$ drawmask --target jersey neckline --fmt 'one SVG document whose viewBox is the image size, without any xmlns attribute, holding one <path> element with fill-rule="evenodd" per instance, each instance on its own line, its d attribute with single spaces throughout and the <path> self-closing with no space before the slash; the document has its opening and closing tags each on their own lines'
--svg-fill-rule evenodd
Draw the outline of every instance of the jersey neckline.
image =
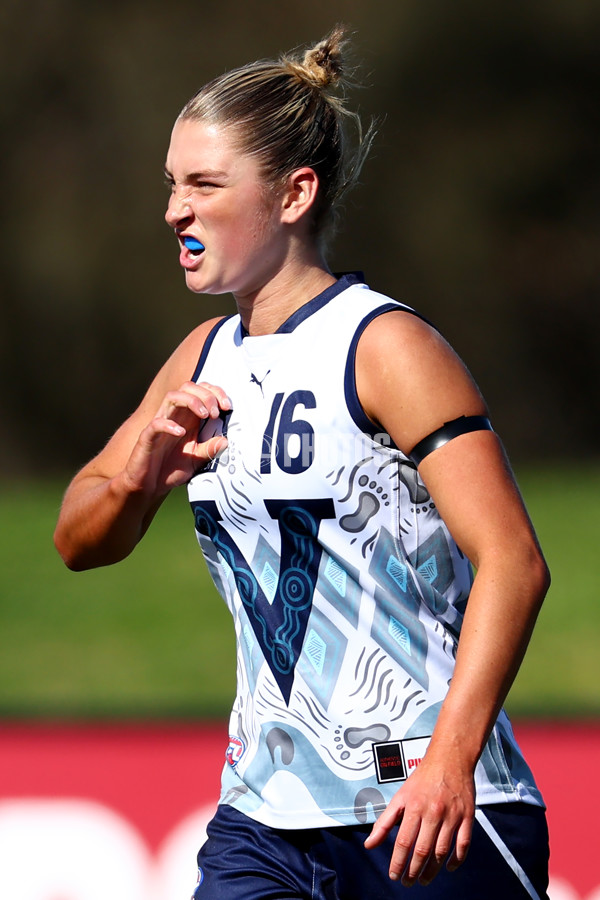
<svg viewBox="0 0 600 900">
<path fill-rule="evenodd" d="M 334 273 L 337 281 L 315 297 L 308 301 L 292 313 L 273 334 L 287 334 L 293 332 L 297 326 L 323 307 L 335 297 L 352 285 L 364 283 L 364 276 L 362 272 L 357 271 L 340 274 Z M 250 337 L 240 318 L 240 330 L 242 338 Z"/>
</svg>

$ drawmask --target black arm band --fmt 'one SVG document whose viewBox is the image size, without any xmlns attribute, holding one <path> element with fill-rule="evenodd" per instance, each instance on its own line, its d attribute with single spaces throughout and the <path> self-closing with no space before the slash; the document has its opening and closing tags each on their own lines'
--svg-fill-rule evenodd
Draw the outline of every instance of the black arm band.
<svg viewBox="0 0 600 900">
<path fill-rule="evenodd" d="M 432 452 L 460 435 L 476 431 L 487 430 L 493 431 L 489 418 L 482 416 L 462 416 L 445 424 L 419 442 L 408 455 L 415 465 L 419 466 L 423 459 Z"/>
</svg>

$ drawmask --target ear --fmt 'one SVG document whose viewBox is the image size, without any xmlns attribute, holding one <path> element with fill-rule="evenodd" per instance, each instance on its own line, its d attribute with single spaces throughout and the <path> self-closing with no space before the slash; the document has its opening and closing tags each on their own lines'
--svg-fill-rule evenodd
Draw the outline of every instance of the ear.
<svg viewBox="0 0 600 900">
<path fill-rule="evenodd" d="M 310 210 L 316 199 L 319 187 L 319 179 L 313 168 L 303 167 L 292 172 L 288 178 L 282 198 L 282 222 L 293 224 L 297 222 Z"/>
</svg>

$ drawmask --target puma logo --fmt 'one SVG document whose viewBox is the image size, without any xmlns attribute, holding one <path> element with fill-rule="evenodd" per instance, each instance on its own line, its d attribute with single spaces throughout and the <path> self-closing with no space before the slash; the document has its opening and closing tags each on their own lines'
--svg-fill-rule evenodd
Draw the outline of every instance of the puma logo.
<svg viewBox="0 0 600 900">
<path fill-rule="evenodd" d="M 251 375 L 250 382 L 258 385 L 261 390 L 261 394 L 264 396 L 263 386 L 264 381 L 270 372 L 269 369 L 264 376 L 262 380 L 259 380 L 253 372 Z"/>
</svg>

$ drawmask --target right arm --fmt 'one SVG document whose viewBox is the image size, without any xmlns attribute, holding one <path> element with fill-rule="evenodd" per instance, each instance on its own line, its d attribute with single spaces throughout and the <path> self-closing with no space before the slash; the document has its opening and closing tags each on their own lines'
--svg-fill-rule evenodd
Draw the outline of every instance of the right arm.
<svg viewBox="0 0 600 900">
<path fill-rule="evenodd" d="M 114 563 L 126 557 L 144 535 L 160 505 L 172 488 L 187 483 L 192 476 L 226 447 L 226 437 L 215 437 L 201 444 L 196 440 L 202 420 L 218 417 L 221 410 L 231 408 L 223 388 L 187 380 L 194 369 L 205 340 L 216 320 L 212 320 L 196 328 L 176 350 L 156 376 L 137 410 L 123 423 L 102 451 L 75 476 L 65 493 L 54 536 L 55 545 L 67 566 L 76 571 Z"/>
</svg>

